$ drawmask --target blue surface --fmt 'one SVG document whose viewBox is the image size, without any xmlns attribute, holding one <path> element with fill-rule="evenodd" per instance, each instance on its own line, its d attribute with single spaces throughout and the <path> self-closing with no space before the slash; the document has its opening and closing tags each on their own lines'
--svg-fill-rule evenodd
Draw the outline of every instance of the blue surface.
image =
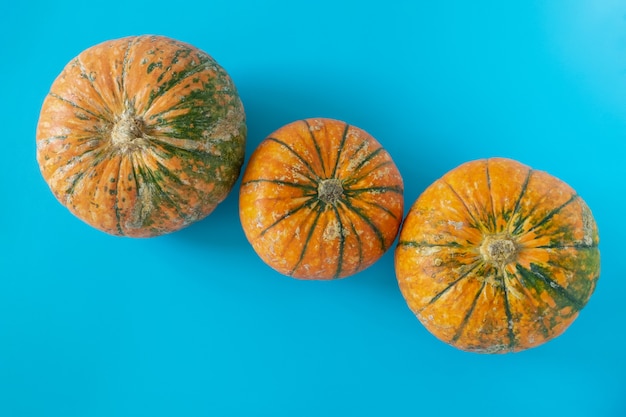
<svg viewBox="0 0 626 417">
<path fill-rule="evenodd" d="M 221 416 L 626 416 L 626 358 L 624 254 L 626 183 L 626 4 L 622 0 L 550 1 L 318 1 L 310 4 L 290 1 L 71 2 L 5 3 L 0 14 L 3 145 L 0 166 L 0 417 Z M 368 270 L 347 279 L 330 282 L 302 282 L 278 275 L 261 262 L 245 239 L 238 220 L 236 191 L 208 218 L 180 232 L 146 241 L 110 237 L 81 223 L 55 200 L 41 177 L 35 159 L 35 129 L 43 97 L 61 68 L 83 49 L 108 39 L 143 33 L 162 34 L 194 44 L 216 58 L 233 77 L 246 107 L 249 124 L 248 155 L 269 132 L 298 118 L 321 116 L 343 119 L 370 132 L 391 152 L 405 179 L 407 209 L 428 184 L 461 162 L 489 156 L 506 156 L 547 171 L 571 184 L 593 209 L 601 232 L 602 274 L 596 292 L 577 320 L 562 336 L 544 346 L 517 354 L 494 356 L 464 353 L 439 342 L 420 325 L 401 297 L 394 277 L 392 251 Z"/>
</svg>

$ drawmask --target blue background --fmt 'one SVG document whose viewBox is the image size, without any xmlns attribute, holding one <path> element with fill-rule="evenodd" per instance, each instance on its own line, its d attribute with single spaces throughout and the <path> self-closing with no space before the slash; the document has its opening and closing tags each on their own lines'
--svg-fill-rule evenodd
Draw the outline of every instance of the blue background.
<svg viewBox="0 0 626 417">
<path fill-rule="evenodd" d="M 626 416 L 626 358 L 624 253 L 626 186 L 626 4 L 623 0 L 423 1 L 190 1 L 10 2 L 0 10 L 2 151 L 0 161 L 0 416 L 397 416 L 404 415 L 481 416 Z M 62 67 L 83 49 L 109 39 L 145 33 L 166 35 L 193 44 L 211 54 L 233 77 L 246 108 L 249 125 L 247 157 L 265 136 L 293 119 L 321 116 L 341 119 L 367 130 L 391 152 L 405 179 L 406 210 L 428 184 L 462 162 L 490 156 L 506 156 L 547 171 L 572 185 L 592 208 L 601 231 L 602 275 L 593 298 L 565 334 L 546 345 L 516 354 L 494 356 L 465 353 L 439 342 L 422 327 L 401 298 L 394 275 L 392 250 L 370 269 L 347 279 L 330 282 L 304 282 L 278 275 L 262 263 L 245 239 L 239 223 L 236 190 L 210 217 L 178 233 L 151 239 L 114 238 L 97 231 L 77 220 L 55 200 L 40 175 L 35 159 L 35 130 L 42 100 Z"/>
</svg>

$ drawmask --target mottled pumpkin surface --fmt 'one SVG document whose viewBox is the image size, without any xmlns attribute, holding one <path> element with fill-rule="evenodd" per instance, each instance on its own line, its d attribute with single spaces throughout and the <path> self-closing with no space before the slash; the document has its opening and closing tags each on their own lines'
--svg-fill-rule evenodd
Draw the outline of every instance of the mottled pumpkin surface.
<svg viewBox="0 0 626 417">
<path fill-rule="evenodd" d="M 240 193 L 240 217 L 244 232 L 258 255 L 269 265 L 283 274 L 302 279 L 332 279 L 351 275 L 371 265 L 389 249 L 397 235 L 403 214 L 403 180 L 392 159 L 377 140 L 363 130 L 338 120 L 326 119 L 308 119 L 290 123 L 273 133 L 261 143 L 252 155 L 244 173 Z"/>
<path fill-rule="evenodd" d="M 592 213 L 581 197 L 569 186 L 557 178 L 509 159 L 495 158 L 469 162 L 454 169 L 428 187 L 410 209 L 401 230 L 395 256 L 396 273 L 400 288 L 409 306 L 426 328 L 438 338 L 462 350 L 490 353 L 518 351 L 539 345 L 559 335 L 572 323 L 591 296 L 599 276 L 600 264 L 598 231 Z"/>
<path fill-rule="evenodd" d="M 139 36 L 108 41 L 85 50 L 69 62 L 53 83 L 43 104 L 37 129 L 37 159 L 44 178 L 57 199 L 75 215 L 89 224 L 110 234 L 137 237 L 155 236 L 177 230 L 207 216 L 229 193 L 238 177 L 244 160 L 246 129 L 244 110 L 233 82 L 226 72 L 206 53 L 190 45 L 163 36 Z"/>
</svg>

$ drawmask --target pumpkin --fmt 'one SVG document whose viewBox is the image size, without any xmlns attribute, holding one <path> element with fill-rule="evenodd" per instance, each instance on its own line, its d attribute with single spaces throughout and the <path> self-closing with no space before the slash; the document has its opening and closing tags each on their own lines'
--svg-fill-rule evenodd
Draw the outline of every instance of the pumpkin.
<svg viewBox="0 0 626 417">
<path fill-rule="evenodd" d="M 249 242 L 263 261 L 282 274 L 296 278 L 325 280 L 345 277 L 356 273 L 373 264 L 394 244 L 403 215 L 403 182 L 399 171 L 389 154 L 376 139 L 363 130 L 339 120 L 319 118 L 294 121 L 282 127 L 261 142 L 251 156 L 243 175 L 240 191 L 240 216 L 242 227 Z"/>
<path fill-rule="evenodd" d="M 537 346 L 558 336 L 574 321 L 593 293 L 599 276 L 600 264 L 598 230 L 590 209 L 580 196 L 567 184 L 546 172 L 535 170 L 516 161 L 503 158 L 492 158 L 468 162 L 450 171 L 426 189 L 410 208 L 401 230 L 395 253 L 395 268 L 400 289 L 410 308 L 428 331 L 441 340 L 461 350 L 484 353 L 502 353 L 519 351 Z"/>
<path fill-rule="evenodd" d="M 136 237 L 151 237 L 178 230 L 207 216 L 230 192 L 239 176 L 244 157 L 246 132 L 245 116 L 242 104 L 231 78 L 214 59 L 194 46 L 162 36 L 134 36 L 105 42 L 86 49 L 68 63 L 53 83 L 43 103 L 37 128 L 37 160 L 44 178 L 55 197 L 75 215 L 93 227 L 113 235 Z"/>
</svg>

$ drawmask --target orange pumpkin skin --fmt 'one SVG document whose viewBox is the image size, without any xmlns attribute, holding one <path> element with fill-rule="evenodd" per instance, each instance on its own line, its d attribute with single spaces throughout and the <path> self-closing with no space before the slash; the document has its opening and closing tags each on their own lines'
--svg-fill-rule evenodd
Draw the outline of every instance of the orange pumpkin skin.
<svg viewBox="0 0 626 417">
<path fill-rule="evenodd" d="M 56 198 L 80 219 L 102 231 L 115 235 L 135 237 L 152 237 L 177 230 L 205 217 L 227 196 L 239 176 L 244 157 L 246 130 L 244 110 L 236 89 L 228 74 L 206 53 L 190 45 L 163 36 L 138 36 L 108 41 L 85 50 L 69 63 L 53 83 L 43 104 L 37 129 L 37 159 L 43 176 Z"/>
<path fill-rule="evenodd" d="M 501 353 L 519 351 L 537 346 L 561 334 L 575 319 L 594 291 L 600 270 L 599 240 L 597 226 L 589 208 L 573 189 L 557 178 L 509 159 L 493 158 L 465 163 L 449 172 L 426 189 L 410 209 L 401 230 L 395 254 L 396 273 L 401 291 L 411 309 L 426 328 L 439 339 L 462 350 L 484 353 Z"/>
<path fill-rule="evenodd" d="M 253 153 L 244 172 L 240 192 L 240 218 L 245 235 L 258 255 L 270 266 L 281 273 L 295 278 L 324 280 L 345 277 L 356 273 L 371 265 L 388 250 L 396 238 L 403 215 L 403 183 L 401 175 L 391 157 L 373 137 L 361 129 L 337 120 L 320 118 L 296 121 L 281 128 L 264 140 Z"/>
</svg>

